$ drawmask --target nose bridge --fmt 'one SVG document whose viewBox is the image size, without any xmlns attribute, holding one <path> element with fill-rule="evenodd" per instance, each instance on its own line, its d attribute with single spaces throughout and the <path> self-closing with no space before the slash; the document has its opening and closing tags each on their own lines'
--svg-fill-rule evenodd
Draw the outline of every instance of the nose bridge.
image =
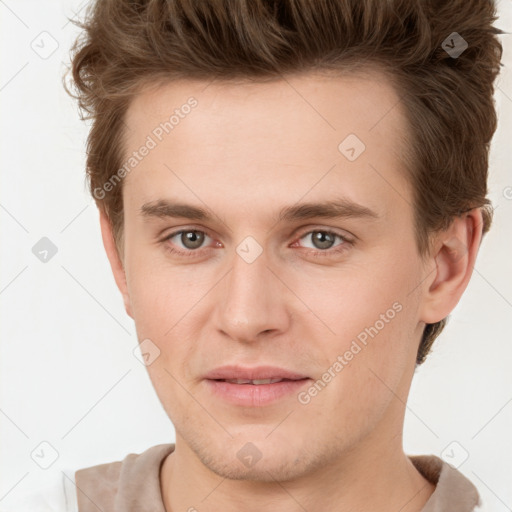
<svg viewBox="0 0 512 512">
<path fill-rule="evenodd" d="M 246 237 L 235 249 L 232 259 L 231 269 L 219 291 L 220 295 L 216 303 L 217 315 L 217 328 L 236 340 L 251 341 L 256 339 L 261 332 L 285 330 L 288 317 L 282 286 L 268 267 L 270 263 L 268 255 L 261 245 L 252 237 Z"/>
</svg>

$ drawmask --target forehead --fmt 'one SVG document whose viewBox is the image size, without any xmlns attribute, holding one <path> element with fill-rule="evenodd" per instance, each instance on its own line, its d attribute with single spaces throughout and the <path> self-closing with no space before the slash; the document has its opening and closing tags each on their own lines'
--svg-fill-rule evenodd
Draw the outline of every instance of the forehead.
<svg viewBox="0 0 512 512">
<path fill-rule="evenodd" d="M 137 95 L 129 106 L 125 119 L 127 158 L 144 145 L 152 147 L 125 177 L 129 196 L 138 196 L 140 203 L 159 200 L 164 192 L 185 194 L 197 204 L 197 198 L 224 197 L 238 193 L 248 198 L 266 197 L 268 201 L 279 200 L 286 191 L 293 202 L 307 194 L 310 200 L 329 191 L 338 196 L 340 184 L 346 196 L 361 203 L 361 191 L 366 188 L 396 201 L 396 194 L 408 195 L 403 165 L 399 158 L 407 131 L 399 97 L 383 74 L 375 72 L 362 74 L 332 75 L 305 74 L 289 76 L 270 82 L 180 80 L 154 86 Z"/>
<path fill-rule="evenodd" d="M 374 131 L 378 134 L 382 129 L 401 129 L 404 121 L 400 115 L 400 99 L 384 73 L 377 70 L 367 70 L 355 73 L 313 72 L 283 76 L 279 79 L 260 81 L 245 79 L 224 81 L 180 80 L 150 84 L 135 96 L 131 102 L 125 117 L 129 140 L 143 133 L 151 133 L 174 114 L 179 118 L 171 121 L 173 139 L 179 138 L 180 132 L 186 136 L 188 123 L 180 123 L 191 113 L 196 120 L 193 130 L 197 130 L 200 121 L 209 121 L 205 129 L 212 128 L 212 120 L 220 135 L 238 133 L 239 128 L 256 134 L 282 127 L 280 143 L 287 142 L 287 135 L 294 137 L 301 135 L 314 140 L 315 133 L 322 137 L 338 132 L 336 138 L 349 128 L 361 135 Z M 205 142 L 214 141 L 216 133 L 210 132 Z M 190 109 L 185 106 L 192 101 L 198 104 Z M 387 121 L 379 128 L 385 117 Z M 302 121 L 299 126 L 294 121 Z"/>
</svg>

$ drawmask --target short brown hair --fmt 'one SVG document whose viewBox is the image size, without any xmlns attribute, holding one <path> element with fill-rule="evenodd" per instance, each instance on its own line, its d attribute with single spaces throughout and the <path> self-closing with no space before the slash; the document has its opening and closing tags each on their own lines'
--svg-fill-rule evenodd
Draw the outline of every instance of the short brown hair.
<svg viewBox="0 0 512 512">
<path fill-rule="evenodd" d="M 83 117 L 93 120 L 87 147 L 87 172 L 90 190 L 98 206 L 109 217 L 119 252 L 123 231 L 122 182 L 102 198 L 95 194 L 123 164 L 124 116 L 131 100 L 145 85 L 177 79 L 277 79 L 288 73 L 318 70 L 370 69 L 374 65 L 386 71 L 403 102 L 410 127 L 410 148 L 404 156 L 412 184 L 418 252 L 423 256 L 429 253 L 431 235 L 449 226 L 454 217 L 473 208 L 482 208 L 484 235 L 492 222 L 492 207 L 487 197 L 488 149 L 497 124 L 493 98 L 495 78 L 499 72 L 502 48 L 496 34 L 504 33 L 491 25 L 497 19 L 495 2 L 488 0 L 283 0 L 97 0 L 89 5 L 84 22 L 74 21 L 83 31 L 72 48 L 72 74 L 75 91 Z M 447 319 L 426 325 L 417 355 L 417 365 L 422 363 Z M 454 55 L 455 44 L 468 46 L 460 55 Z"/>
</svg>

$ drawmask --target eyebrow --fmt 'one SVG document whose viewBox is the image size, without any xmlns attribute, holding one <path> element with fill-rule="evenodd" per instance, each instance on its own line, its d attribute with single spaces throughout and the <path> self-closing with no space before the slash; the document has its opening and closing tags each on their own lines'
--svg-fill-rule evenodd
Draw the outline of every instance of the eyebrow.
<svg viewBox="0 0 512 512">
<path fill-rule="evenodd" d="M 309 202 L 297 204 L 285 207 L 280 210 L 277 218 L 277 222 L 287 222 L 317 218 L 354 218 L 377 219 L 381 218 L 376 212 L 367 207 L 354 202 L 347 198 L 341 198 L 324 202 Z M 213 216 L 204 208 L 183 203 L 171 201 L 166 199 L 161 199 L 143 204 L 140 211 L 143 217 L 152 218 L 184 218 L 192 220 L 207 221 L 213 220 Z"/>
</svg>

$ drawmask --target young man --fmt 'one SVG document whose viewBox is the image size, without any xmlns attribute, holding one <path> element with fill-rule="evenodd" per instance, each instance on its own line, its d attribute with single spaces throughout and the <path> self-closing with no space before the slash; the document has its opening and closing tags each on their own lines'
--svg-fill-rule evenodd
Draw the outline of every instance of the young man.
<svg viewBox="0 0 512 512">
<path fill-rule="evenodd" d="M 72 69 L 79 104 L 92 117 L 87 166 L 91 189 L 100 211 L 104 246 L 128 314 L 133 318 L 148 372 L 160 400 L 176 430 L 176 444 L 156 446 L 120 461 L 76 471 L 77 498 L 79 511 L 338 511 L 468 512 L 482 505 L 473 483 L 435 455 L 407 456 L 402 447 L 404 412 L 415 366 L 422 363 L 468 284 L 483 235 L 490 227 L 492 211 L 487 197 L 488 146 L 497 124 L 492 95 L 501 55 L 492 1 L 270 0 L 101 0 L 92 4 L 73 57 Z"/>
</svg>

